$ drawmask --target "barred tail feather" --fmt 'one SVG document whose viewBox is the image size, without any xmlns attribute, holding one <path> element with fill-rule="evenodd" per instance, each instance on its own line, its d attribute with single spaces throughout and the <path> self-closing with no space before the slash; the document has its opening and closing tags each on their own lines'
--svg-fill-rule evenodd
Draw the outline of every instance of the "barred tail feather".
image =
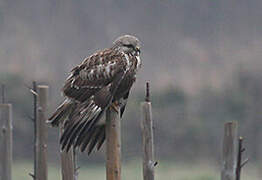
<svg viewBox="0 0 262 180">
<path fill-rule="evenodd" d="M 116 76 L 113 81 L 98 91 L 93 95 L 84 101 L 77 102 L 75 107 L 70 109 L 70 110 L 67 122 L 65 125 L 63 133 L 60 140 L 61 148 L 62 150 L 69 151 L 71 147 L 75 148 L 79 148 L 82 152 L 87 150 L 89 155 L 91 153 L 95 146 L 100 149 L 102 145 L 105 140 L 105 122 L 102 121 L 102 117 L 112 102 L 114 96 L 116 92 L 118 86 L 124 76 L 125 72 L 120 71 Z M 59 108 L 61 112 L 65 113 L 64 108 Z"/>
<path fill-rule="evenodd" d="M 97 105 L 95 103 L 93 100 L 90 100 L 88 104 L 83 108 L 78 108 L 76 109 L 81 109 L 83 110 L 77 114 L 81 114 L 80 115 L 75 117 L 75 119 L 70 119 L 70 122 L 74 122 L 65 127 L 65 130 L 61 137 L 60 141 L 62 150 L 69 151 L 72 146 L 74 147 L 74 148 L 82 146 L 81 147 L 81 151 L 84 151 L 87 145 L 93 138 L 97 133 L 96 132 L 97 127 L 99 126 L 97 122 L 99 122 L 100 119 L 103 114 L 105 109 L 103 109 Z M 82 148 L 83 147 L 83 143 L 85 143 L 85 148 Z M 95 134 L 92 133 L 95 132 Z"/>
<path fill-rule="evenodd" d="M 103 127 L 103 131 L 102 131 L 97 143 L 97 150 L 99 150 L 103 144 L 105 140 L 106 136 L 105 128 L 105 124 Z"/>
<path fill-rule="evenodd" d="M 97 126 L 96 128 L 96 132 L 92 137 L 90 141 L 84 143 L 86 144 L 82 145 L 82 148 L 85 149 L 86 149 L 86 148 L 88 144 L 88 155 L 89 155 L 97 144 L 98 144 L 100 137 L 102 137 L 103 133 L 105 130 L 104 126 L 105 128 L 104 124 L 103 126 Z"/>
<path fill-rule="evenodd" d="M 47 121 L 47 123 L 51 124 L 53 127 L 57 127 L 60 123 L 64 123 L 62 122 L 70 115 L 73 110 L 75 106 L 75 103 L 68 99 L 66 99 L 56 110 L 53 114 Z"/>
</svg>

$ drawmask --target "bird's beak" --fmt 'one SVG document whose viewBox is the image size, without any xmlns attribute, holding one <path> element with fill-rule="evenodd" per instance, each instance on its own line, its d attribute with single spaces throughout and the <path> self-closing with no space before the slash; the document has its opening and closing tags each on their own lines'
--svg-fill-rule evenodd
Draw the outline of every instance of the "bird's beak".
<svg viewBox="0 0 262 180">
<path fill-rule="evenodd" d="M 135 48 L 138 53 L 139 55 L 140 53 L 140 47 L 139 46 L 135 46 L 137 47 Z"/>
</svg>

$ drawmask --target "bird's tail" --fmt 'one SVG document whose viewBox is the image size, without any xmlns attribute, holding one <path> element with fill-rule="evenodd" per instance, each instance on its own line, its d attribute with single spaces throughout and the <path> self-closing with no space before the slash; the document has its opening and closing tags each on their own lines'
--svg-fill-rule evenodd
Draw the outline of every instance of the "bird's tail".
<svg viewBox="0 0 262 180">
<path fill-rule="evenodd" d="M 53 114 L 47 121 L 47 123 L 51 124 L 53 127 L 57 127 L 60 123 L 61 125 L 73 111 L 76 105 L 77 104 L 72 101 L 68 99 L 66 99 L 56 110 Z"/>
<path fill-rule="evenodd" d="M 64 131 L 60 139 L 61 149 L 67 151 L 69 151 L 71 147 L 78 148 L 83 152 L 83 151 L 87 150 L 89 155 L 95 147 L 99 150 L 105 140 L 105 123 L 103 119 L 103 114 L 108 107 L 102 108 L 97 105 L 93 99 L 90 100 L 82 103 L 78 103 L 75 109 L 70 113 L 69 117 L 64 126 Z"/>
<path fill-rule="evenodd" d="M 109 107 L 113 100 L 113 98 L 119 84 L 123 78 L 125 72 L 120 71 L 118 75 L 114 78 L 113 82 L 104 87 L 97 92 L 92 96 L 83 102 L 74 102 L 70 100 L 63 103 L 49 120 L 53 126 L 60 124 L 64 119 L 67 119 L 64 124 L 64 130 L 60 139 L 60 142 L 62 150 L 69 151 L 71 147 L 75 148 L 79 148 L 82 152 L 86 150 L 88 151 L 88 154 L 90 154 L 96 145 L 99 150 L 105 139 L 105 123 L 101 122 L 104 113 Z"/>
</svg>

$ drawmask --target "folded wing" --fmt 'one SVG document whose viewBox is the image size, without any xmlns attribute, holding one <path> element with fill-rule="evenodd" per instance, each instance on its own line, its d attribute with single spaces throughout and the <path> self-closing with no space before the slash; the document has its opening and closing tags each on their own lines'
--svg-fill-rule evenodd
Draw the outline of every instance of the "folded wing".
<svg viewBox="0 0 262 180">
<path fill-rule="evenodd" d="M 127 67 L 122 55 L 120 54 L 109 53 L 106 55 L 102 53 L 98 56 L 94 55 L 72 70 L 71 74 L 67 80 L 63 88 L 63 93 L 67 98 L 64 102 L 49 119 L 49 122 L 54 126 L 63 123 L 64 125 L 64 131 L 61 137 L 60 141 L 62 149 L 68 151 L 72 146 L 79 147 L 83 152 L 86 148 L 89 154 L 96 145 L 99 150 L 105 139 L 105 129 L 104 124 L 100 124 L 98 123 L 106 110 L 111 104 L 118 87 L 125 75 Z"/>
</svg>

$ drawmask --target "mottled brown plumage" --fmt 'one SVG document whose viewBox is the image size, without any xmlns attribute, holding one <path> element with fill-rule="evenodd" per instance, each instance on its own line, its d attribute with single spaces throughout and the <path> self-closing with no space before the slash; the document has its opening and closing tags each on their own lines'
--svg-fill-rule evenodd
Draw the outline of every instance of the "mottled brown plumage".
<svg viewBox="0 0 262 180">
<path fill-rule="evenodd" d="M 87 150 L 89 155 L 96 145 L 99 150 L 105 139 L 105 126 L 104 113 L 116 100 L 120 106 L 121 114 L 121 118 L 125 108 L 127 99 L 131 88 L 136 78 L 136 74 L 141 65 L 140 56 L 140 44 L 137 38 L 129 35 L 119 37 L 114 43 L 112 47 L 98 52 L 88 57 L 79 65 L 72 69 L 70 76 L 68 77 L 62 90 L 62 91 L 66 98 L 64 102 L 63 102 L 49 119 L 49 123 L 53 126 L 63 125 L 65 129 L 61 137 L 60 141 L 62 149 L 68 151 L 72 146 L 75 148 L 79 147 L 81 151 Z"/>
</svg>

